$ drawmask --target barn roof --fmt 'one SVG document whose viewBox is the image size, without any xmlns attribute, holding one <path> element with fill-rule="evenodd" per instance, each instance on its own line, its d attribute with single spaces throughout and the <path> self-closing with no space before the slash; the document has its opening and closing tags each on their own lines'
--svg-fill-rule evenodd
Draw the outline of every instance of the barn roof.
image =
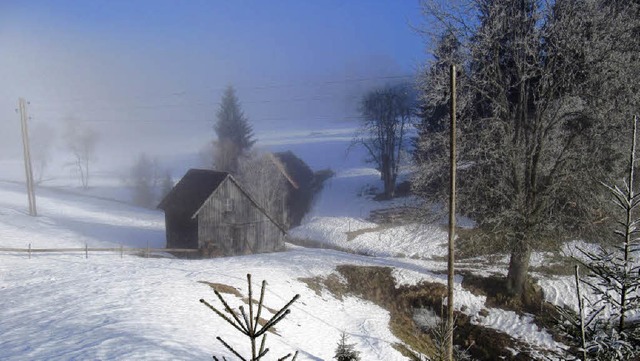
<svg viewBox="0 0 640 361">
<path fill-rule="evenodd" d="M 217 171 L 200 169 L 190 169 L 165 197 L 160 203 L 157 208 L 164 210 L 172 209 L 182 211 L 190 217 L 195 217 L 206 201 L 219 186 L 228 177 L 267 218 L 286 234 L 286 229 L 273 218 L 229 173 Z"/>
<path fill-rule="evenodd" d="M 169 209 L 178 210 L 187 214 L 190 216 L 194 214 L 219 185 L 220 185 L 230 173 L 210 170 L 198 169 L 190 169 L 185 175 L 173 188 L 158 205 L 158 208 L 165 210 Z"/>
<path fill-rule="evenodd" d="M 285 166 L 279 158 L 275 155 L 269 152 L 268 156 L 269 158 L 279 171 L 294 189 L 299 189 L 299 185 L 289 174 Z"/>
<path fill-rule="evenodd" d="M 297 189 L 301 187 L 304 188 L 308 187 L 313 182 L 314 174 L 313 172 L 305 162 L 299 158 L 291 151 L 286 151 L 284 152 L 279 152 L 272 154 L 283 168 L 281 170 L 285 176 L 292 184 Z"/>
</svg>

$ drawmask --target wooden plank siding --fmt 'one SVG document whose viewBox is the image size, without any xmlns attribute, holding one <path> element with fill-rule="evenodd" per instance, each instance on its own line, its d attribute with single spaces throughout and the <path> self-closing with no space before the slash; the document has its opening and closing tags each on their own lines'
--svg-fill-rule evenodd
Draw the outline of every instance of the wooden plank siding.
<svg viewBox="0 0 640 361">
<path fill-rule="evenodd" d="M 284 233 L 247 195 L 231 178 L 227 177 L 207 199 L 197 213 L 198 248 L 202 249 L 206 256 L 235 255 L 270 252 L 280 250 L 284 247 Z"/>
</svg>

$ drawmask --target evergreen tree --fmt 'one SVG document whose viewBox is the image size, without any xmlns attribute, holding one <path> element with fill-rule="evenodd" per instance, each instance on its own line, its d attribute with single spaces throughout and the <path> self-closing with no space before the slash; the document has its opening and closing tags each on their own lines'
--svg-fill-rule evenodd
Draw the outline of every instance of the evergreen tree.
<svg viewBox="0 0 640 361">
<path fill-rule="evenodd" d="M 232 86 L 229 86 L 224 92 L 219 109 L 217 113 L 217 120 L 214 127 L 217 136 L 217 140 L 214 144 L 214 166 L 216 170 L 233 173 L 237 172 L 239 157 L 247 152 L 255 142 L 252 129 L 240 107 L 239 101 Z"/>
<path fill-rule="evenodd" d="M 635 117 L 627 176 L 623 187 L 607 186 L 613 197 L 614 203 L 621 212 L 617 222 L 620 228 L 615 231 L 621 242 L 612 248 L 601 247 L 599 252 L 582 251 L 588 260 L 585 265 L 590 272 L 584 281 L 596 296 L 597 300 L 592 306 L 588 319 L 595 319 L 591 340 L 587 341 L 587 350 L 591 353 L 600 354 L 606 357 L 620 355 L 627 359 L 631 359 L 640 355 L 640 322 L 630 318 L 640 306 L 640 280 L 637 276 L 640 272 L 640 264 L 636 261 L 638 252 L 640 252 L 640 241 L 638 237 L 640 220 L 636 211 L 640 205 L 640 194 L 634 193 L 635 176 L 637 117 Z M 603 318 L 601 313 L 609 316 Z"/>
<path fill-rule="evenodd" d="M 461 44 L 453 31 L 447 30 L 444 34 L 438 37 L 433 53 L 433 60 L 419 79 L 419 86 L 421 90 L 419 112 L 420 120 L 417 126 L 418 137 L 414 139 L 414 149 L 413 156 L 416 163 L 420 165 L 429 164 L 448 159 L 449 120 L 450 116 L 449 112 L 451 95 L 450 90 L 450 64 L 464 64 L 464 56 L 461 51 Z M 434 194 L 446 188 L 442 172 L 422 172 L 420 178 L 414 181 L 414 191 L 425 196 Z M 464 75 L 464 69 L 458 69 L 458 94 L 466 82 Z M 458 95 L 459 100 L 465 99 Z"/>
<path fill-rule="evenodd" d="M 201 298 L 200 301 L 217 315 L 243 334 L 248 341 L 251 349 L 251 358 L 242 356 L 230 345 L 219 336 L 215 338 L 226 347 L 225 348 L 236 356 L 241 360 L 257 361 L 264 360 L 263 357 L 270 351 L 266 344 L 267 332 L 273 332 L 272 328 L 286 317 L 291 312 L 289 307 L 301 296 L 297 294 L 267 321 L 260 317 L 262 312 L 266 282 L 264 279 L 262 282 L 259 300 L 255 300 L 253 296 L 251 278 L 251 274 L 247 274 L 248 292 L 248 314 L 243 305 L 239 307 L 239 312 L 233 310 L 225 300 L 219 291 L 212 285 L 214 292 L 223 305 L 225 313 L 208 302 Z M 278 361 L 284 361 L 292 357 L 290 361 L 296 361 L 298 354 L 298 350 L 293 354 L 290 353 L 278 359 Z M 215 354 L 212 358 L 216 361 L 227 361 L 227 358 L 223 356 L 219 359 Z M 254 304 L 257 304 L 257 306 L 254 314 Z"/>
<path fill-rule="evenodd" d="M 421 121 L 418 127 L 420 134 L 425 136 L 430 134 L 443 132 L 448 128 L 450 93 L 449 69 L 451 64 L 463 64 L 463 54 L 461 54 L 461 43 L 452 31 L 448 31 L 439 38 L 433 53 L 433 60 L 424 75 L 420 80 L 420 86 L 423 90 L 421 102 Z"/>
<path fill-rule="evenodd" d="M 355 350 L 355 344 L 347 344 L 348 336 L 343 332 L 339 341 L 336 349 L 334 358 L 338 361 L 359 361 L 360 359 L 359 352 Z"/>
</svg>

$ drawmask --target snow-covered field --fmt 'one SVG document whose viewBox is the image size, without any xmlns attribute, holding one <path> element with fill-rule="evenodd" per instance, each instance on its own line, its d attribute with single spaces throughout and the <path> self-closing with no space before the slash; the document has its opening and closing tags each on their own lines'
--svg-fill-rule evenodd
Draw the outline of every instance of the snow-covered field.
<svg viewBox="0 0 640 361">
<path fill-rule="evenodd" d="M 246 294 L 246 273 L 253 273 L 255 290 L 264 278 L 268 283 L 265 304 L 273 309 L 279 308 L 297 293 L 302 297 L 292 306 L 292 313 L 276 327 L 277 334 L 269 334 L 270 360 L 299 349 L 299 360 L 331 360 L 341 332 L 346 332 L 364 360 L 406 360 L 392 345 L 400 341 L 389 331 L 389 312 L 372 303 L 352 296 L 339 300 L 326 291 L 319 295 L 298 279 L 332 274 L 337 265 L 348 264 L 392 267 L 397 284 L 416 284 L 422 281 L 447 283 L 442 273 L 447 266 L 440 258 L 446 255 L 446 233 L 440 225 L 407 225 L 383 228 L 365 220 L 371 210 L 417 202 L 413 199 L 376 202 L 362 192 L 370 186 L 380 187 L 378 174 L 356 159 L 334 168 L 337 175 L 328 182 L 302 226 L 291 231 L 292 236 L 311 239 L 352 250 L 363 255 L 289 245 L 287 251 L 279 253 L 201 260 L 185 260 L 169 258 L 146 258 L 130 255 L 90 253 L 87 260 L 83 254 L 34 254 L 30 260 L 25 253 L 0 253 L 0 360 L 169 360 L 210 359 L 211 354 L 232 356 L 214 337 L 220 336 L 247 353 L 236 331 L 198 302 L 201 297 L 219 306 L 210 287 L 198 281 L 228 284 Z M 164 218 L 162 212 L 140 209 L 99 195 L 100 186 L 88 193 L 62 186 L 42 187 L 38 190 L 38 218 L 26 215 L 24 185 L 0 180 L 0 247 L 42 248 L 95 246 L 100 247 L 164 247 Z M 539 350 L 563 348 L 546 331 L 538 328 L 529 316 L 484 306 L 485 299 L 461 288 L 462 277 L 456 277 L 456 308 L 470 315 L 472 322 L 502 331 Z M 558 304 L 571 303 L 571 277 L 541 281 L 550 300 Z M 102 195 L 127 194 L 114 181 L 106 179 L 97 182 L 109 190 Z M 243 303 L 237 296 L 225 295 L 234 308 Z M 347 233 L 361 231 L 350 240 Z M 310 159 L 310 164 L 319 164 L 318 159 Z"/>
</svg>

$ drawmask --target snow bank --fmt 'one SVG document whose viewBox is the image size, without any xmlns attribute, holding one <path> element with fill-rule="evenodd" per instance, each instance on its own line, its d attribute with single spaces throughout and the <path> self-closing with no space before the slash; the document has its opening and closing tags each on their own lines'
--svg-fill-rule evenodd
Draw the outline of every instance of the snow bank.
<svg viewBox="0 0 640 361">
<path fill-rule="evenodd" d="M 315 217 L 304 224 L 290 231 L 289 235 L 294 238 L 316 241 L 327 245 L 350 250 L 358 253 L 376 256 L 394 256 L 423 258 L 444 257 L 447 253 L 447 233 L 440 226 L 414 224 L 383 228 L 376 224 L 359 219 L 347 217 Z"/>
<path fill-rule="evenodd" d="M 314 217 L 306 223 L 291 230 L 288 234 L 293 238 L 297 238 L 311 240 L 331 245 L 336 245 L 347 244 L 348 232 L 354 232 L 366 229 L 375 229 L 379 225 L 361 219 L 349 217 Z"/>
</svg>

